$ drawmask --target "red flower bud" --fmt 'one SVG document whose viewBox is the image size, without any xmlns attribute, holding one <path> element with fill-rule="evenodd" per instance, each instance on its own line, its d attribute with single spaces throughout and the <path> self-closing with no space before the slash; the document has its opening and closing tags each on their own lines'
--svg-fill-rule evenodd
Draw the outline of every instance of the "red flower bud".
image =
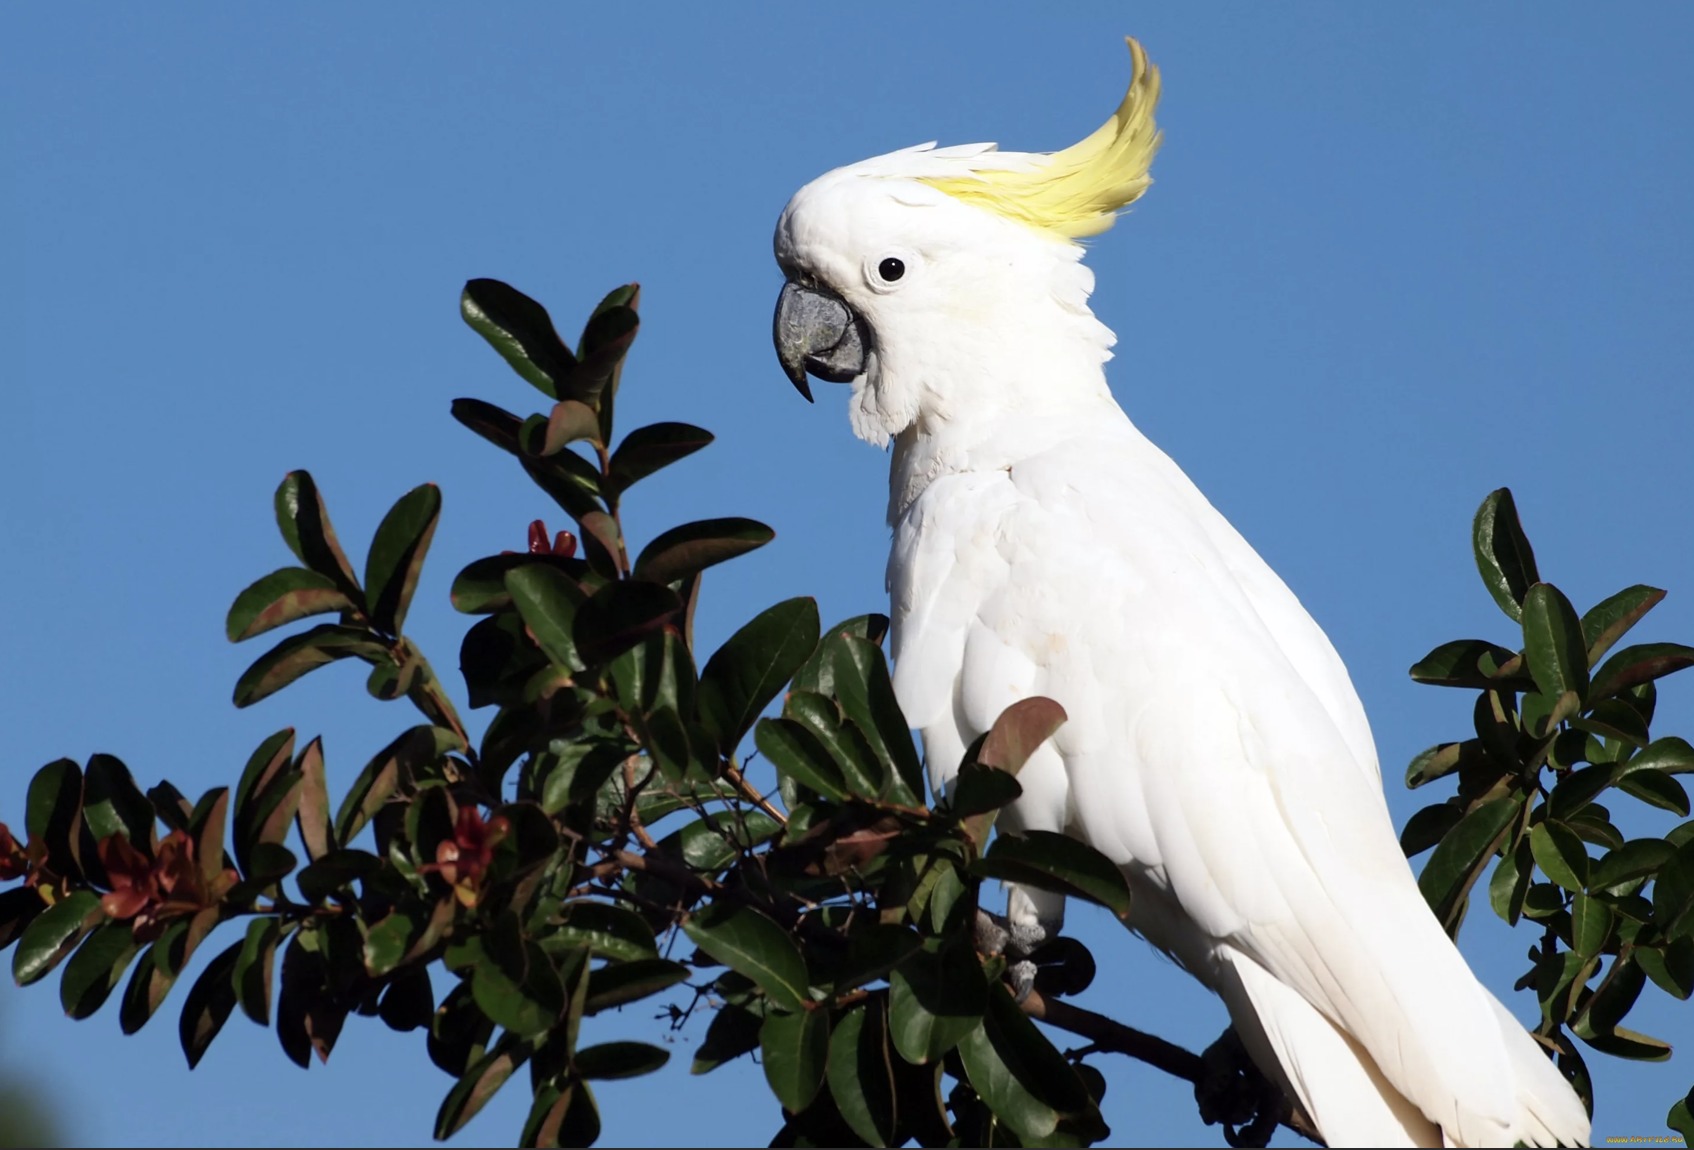
<svg viewBox="0 0 1694 1150">
<path fill-rule="evenodd" d="M 570 531 L 559 531 L 556 536 L 553 544 L 552 553 L 557 556 L 571 559 L 577 552 L 577 539 Z"/>
<path fill-rule="evenodd" d="M 546 526 L 543 520 L 535 519 L 528 527 L 528 552 L 532 554 L 547 554 L 550 549 L 548 543 Z"/>
</svg>

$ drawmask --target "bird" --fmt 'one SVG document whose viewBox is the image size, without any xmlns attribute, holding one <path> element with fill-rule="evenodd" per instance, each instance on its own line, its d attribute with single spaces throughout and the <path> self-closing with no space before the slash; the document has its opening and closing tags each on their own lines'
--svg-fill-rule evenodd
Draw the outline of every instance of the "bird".
<svg viewBox="0 0 1694 1150">
<path fill-rule="evenodd" d="M 1131 928 L 1222 998 L 1246 1053 L 1334 1146 L 1587 1145 L 1587 1109 L 1544 1050 L 1474 974 L 1426 904 L 1394 833 L 1368 718 L 1339 654 L 1296 596 L 1170 458 L 1139 431 L 1113 397 L 1104 372 L 1116 337 L 1088 307 L 1094 284 L 1081 241 L 1104 232 L 1150 187 L 1161 75 L 1131 37 L 1131 83 L 1112 117 L 1080 142 L 1052 153 L 1002 151 L 994 144 L 913 146 L 831 170 L 795 192 L 776 224 L 774 251 L 783 276 L 773 336 L 783 372 L 810 401 L 809 377 L 847 385 L 852 432 L 890 453 L 888 586 L 895 696 L 922 742 L 930 786 L 944 796 L 968 748 L 1009 705 L 1038 694 L 1058 701 L 1069 718 L 1020 770 L 1021 794 L 1000 816 L 1003 833 L 1060 832 L 1084 841 L 1122 869 L 1132 893 Z M 1042 939 L 1063 925 L 1063 897 L 1013 884 L 1006 908 L 1014 937 Z"/>
</svg>

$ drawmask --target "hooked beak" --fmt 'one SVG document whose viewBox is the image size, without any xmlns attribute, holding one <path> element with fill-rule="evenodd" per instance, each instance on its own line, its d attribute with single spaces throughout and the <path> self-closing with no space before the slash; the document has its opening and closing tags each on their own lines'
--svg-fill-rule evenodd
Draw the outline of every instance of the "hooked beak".
<svg viewBox="0 0 1694 1150">
<path fill-rule="evenodd" d="M 773 338 L 779 360 L 787 376 L 810 403 L 812 397 L 807 379 L 808 373 L 828 382 L 847 383 L 865 371 L 868 341 L 863 322 L 840 298 L 829 292 L 787 281 L 779 297 L 774 320 Z"/>
</svg>

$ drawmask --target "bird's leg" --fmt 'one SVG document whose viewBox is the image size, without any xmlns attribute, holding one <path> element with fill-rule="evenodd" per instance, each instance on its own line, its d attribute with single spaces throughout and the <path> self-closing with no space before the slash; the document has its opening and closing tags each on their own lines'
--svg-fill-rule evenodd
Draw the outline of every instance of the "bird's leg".
<svg viewBox="0 0 1694 1150">
<path fill-rule="evenodd" d="M 1195 1085 L 1195 1095 L 1201 1119 L 1208 1124 L 1222 1123 L 1226 1140 L 1233 1147 L 1263 1147 L 1290 1111 L 1289 1104 L 1279 1087 L 1266 1078 L 1251 1059 L 1235 1030 L 1231 1027 L 1201 1054 L 1204 1073 Z"/>
<path fill-rule="evenodd" d="M 976 927 L 977 948 L 984 953 L 1003 955 L 1007 960 L 1007 971 L 1017 1002 L 1023 1003 L 1034 984 L 1037 968 L 1030 956 L 1061 929 L 1063 921 L 1064 897 L 1046 891 L 1008 883 L 1008 909 L 1005 917 L 979 909 Z"/>
</svg>

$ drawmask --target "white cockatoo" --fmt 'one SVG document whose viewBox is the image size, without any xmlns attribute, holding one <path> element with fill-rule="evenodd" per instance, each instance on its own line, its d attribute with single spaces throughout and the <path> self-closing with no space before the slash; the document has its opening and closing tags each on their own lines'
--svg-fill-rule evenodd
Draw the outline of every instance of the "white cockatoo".
<svg viewBox="0 0 1694 1150">
<path fill-rule="evenodd" d="M 1287 587 L 1166 455 L 1140 433 L 1113 399 L 1103 370 L 1115 337 L 1092 313 L 1080 238 L 1100 233 L 1149 186 L 1160 78 L 1132 39 L 1133 81 L 1113 117 L 1079 144 L 1052 154 L 1001 152 L 993 144 L 912 147 L 829 172 L 798 191 L 781 216 L 773 243 L 786 282 L 777 309 L 774 340 L 787 375 L 809 397 L 806 374 L 851 385 L 851 427 L 864 440 L 893 447 L 888 509 L 895 693 L 924 744 L 931 785 L 943 794 L 967 747 L 1011 703 L 1040 694 L 1061 702 L 1069 719 L 1020 771 L 1023 794 L 1001 817 L 1004 829 L 1068 832 L 1121 865 L 1133 892 L 1132 927 L 1224 999 L 1247 1053 L 1301 1106 L 1331 1146 L 1586 1145 L 1590 1126 L 1582 1103 L 1537 1043 L 1473 974 L 1428 908 L 1396 840 L 1367 718 L 1336 650 Z M 1063 899 L 1014 887 L 1008 905 L 1014 928 L 1056 928 Z"/>
</svg>

